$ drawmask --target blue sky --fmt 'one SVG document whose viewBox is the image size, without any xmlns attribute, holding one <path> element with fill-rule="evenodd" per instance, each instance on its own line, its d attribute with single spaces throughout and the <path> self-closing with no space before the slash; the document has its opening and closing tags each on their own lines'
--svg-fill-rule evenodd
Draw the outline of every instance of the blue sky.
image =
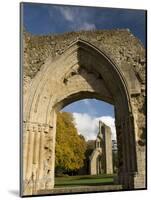
<svg viewBox="0 0 151 200">
<path fill-rule="evenodd" d="M 145 10 L 136 10 L 104 8 L 97 8 L 73 6 L 59 6 L 42 4 L 38 4 L 24 3 L 23 15 L 24 19 L 24 25 L 28 31 L 34 34 L 57 34 L 65 32 L 75 31 L 83 29 L 87 30 L 92 29 L 110 29 L 125 28 L 129 28 L 132 33 L 141 40 L 144 45 L 145 43 L 145 31 L 146 27 L 145 18 Z"/>
<path fill-rule="evenodd" d="M 110 127 L 112 132 L 112 139 L 116 139 L 115 123 L 114 114 L 114 106 L 105 102 L 99 100 L 93 99 L 84 99 L 70 104 L 63 109 L 63 111 L 70 112 L 72 112 L 75 119 L 75 124 L 80 134 L 84 135 L 87 140 L 92 139 L 96 139 L 96 136 L 98 132 L 98 125 L 100 120 Z"/>
<path fill-rule="evenodd" d="M 144 10 L 136 10 L 104 8 L 96 8 L 73 6 L 60 6 L 41 4 L 23 3 L 23 21 L 25 29 L 29 32 L 33 34 L 60 34 L 66 32 L 77 31 L 81 30 L 118 29 L 128 28 L 135 36 L 139 38 L 145 47 L 145 39 L 146 34 L 145 32 L 146 28 L 146 24 L 145 20 L 146 18 Z M 87 139 L 95 139 L 97 133 L 98 127 L 98 120 L 101 120 L 111 127 L 113 134 L 113 138 L 115 138 L 114 113 L 114 107 L 111 105 L 104 102 L 90 99 L 86 99 L 74 103 L 67 106 L 63 110 L 68 112 L 72 112 L 75 118 L 77 128 L 80 133 L 84 134 Z"/>
<path fill-rule="evenodd" d="M 114 106 L 105 102 L 94 99 L 83 99 L 85 100 L 81 100 L 68 105 L 69 106 L 66 106 L 63 110 L 67 112 L 71 112 L 84 113 L 88 113 L 92 116 L 94 117 L 107 116 L 112 116 L 114 119 Z"/>
</svg>

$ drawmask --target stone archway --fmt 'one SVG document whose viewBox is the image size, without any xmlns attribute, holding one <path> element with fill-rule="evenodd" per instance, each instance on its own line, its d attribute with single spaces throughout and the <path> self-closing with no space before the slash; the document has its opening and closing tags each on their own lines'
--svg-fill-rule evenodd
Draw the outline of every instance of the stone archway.
<svg viewBox="0 0 151 200">
<path fill-rule="evenodd" d="M 34 78 L 24 98 L 24 120 L 23 157 L 23 179 L 24 183 L 23 190 L 23 194 L 26 195 L 36 194 L 40 190 L 48 190 L 54 188 L 54 175 L 55 153 L 56 114 L 56 112 L 65 106 L 75 101 L 86 98 L 96 98 L 110 103 L 115 106 L 116 127 L 119 155 L 119 178 L 118 182 L 126 189 L 131 189 L 141 187 L 145 187 L 144 170 L 139 170 L 142 166 L 140 155 L 137 151 L 137 144 L 135 124 L 134 111 L 131 96 L 133 92 L 140 93 L 140 88 L 135 74 L 125 70 L 122 71 L 114 61 L 105 53 L 94 45 L 84 40 L 78 38 L 77 40 L 70 44 L 62 54 L 55 57 L 54 59 L 48 58 L 37 74 Z"/>
</svg>

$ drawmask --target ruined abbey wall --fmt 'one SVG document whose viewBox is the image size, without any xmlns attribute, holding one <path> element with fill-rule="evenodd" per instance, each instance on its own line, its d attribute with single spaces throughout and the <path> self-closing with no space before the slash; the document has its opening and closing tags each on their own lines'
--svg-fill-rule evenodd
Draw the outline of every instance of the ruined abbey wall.
<svg viewBox="0 0 151 200">
<path fill-rule="evenodd" d="M 127 29 L 120 29 L 118 30 L 110 30 L 90 31 L 86 31 L 66 33 L 61 35 L 52 35 L 40 36 L 32 35 L 28 33 L 24 33 L 24 60 L 23 58 L 24 65 L 24 69 L 23 73 L 24 77 L 24 91 L 26 94 L 26 90 L 30 85 L 31 81 L 36 75 L 40 70 L 42 65 L 51 57 L 52 61 L 58 56 L 56 55 L 61 55 L 71 44 L 79 38 L 89 42 L 95 46 L 103 51 L 117 64 L 120 69 L 124 71 L 126 77 L 128 71 L 133 70 L 137 78 L 134 84 L 136 85 L 135 89 L 131 89 L 132 98 L 132 102 L 136 119 L 137 125 L 136 125 L 139 132 L 139 143 L 143 144 L 145 137 L 145 115 L 142 113 L 146 113 L 145 106 L 145 89 L 146 67 L 146 61 L 145 50 L 141 42 Z M 131 78 L 135 78 L 133 72 L 130 74 Z"/>
<path fill-rule="evenodd" d="M 146 93 L 145 82 L 146 70 L 145 49 L 139 40 L 128 30 L 123 30 L 82 31 L 75 33 L 75 32 L 59 35 L 35 36 L 28 33 L 23 33 L 23 52 L 22 56 L 23 64 L 23 89 L 24 87 L 23 106 L 24 110 L 23 117 L 24 128 L 23 135 L 24 159 L 23 164 L 24 194 L 36 194 L 38 190 L 52 189 L 54 185 L 54 171 L 55 149 L 56 113 L 56 109 L 60 110 L 63 107 L 77 100 L 84 98 L 97 98 L 109 102 L 115 106 L 115 112 L 117 137 L 119 162 L 119 183 L 126 188 L 145 188 L 145 156 L 146 124 L 145 126 L 146 118 Z"/>
</svg>

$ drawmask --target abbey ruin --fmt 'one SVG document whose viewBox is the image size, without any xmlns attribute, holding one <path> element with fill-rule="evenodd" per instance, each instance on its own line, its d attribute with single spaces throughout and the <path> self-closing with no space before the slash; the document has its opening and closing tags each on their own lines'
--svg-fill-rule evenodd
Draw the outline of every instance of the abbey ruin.
<svg viewBox="0 0 151 200">
<path fill-rule="evenodd" d="M 75 101 L 86 98 L 93 98 L 107 102 L 114 105 L 115 109 L 115 119 L 117 138 L 119 166 L 118 167 L 118 183 L 125 189 L 146 188 L 146 156 L 146 123 L 146 115 L 145 111 L 146 103 L 146 91 L 145 84 L 146 70 L 145 49 L 139 40 L 128 30 L 123 30 L 106 30 L 73 32 L 60 35 L 35 36 L 27 33 L 23 33 L 23 51 L 22 55 L 23 75 L 24 76 L 23 83 L 23 150 L 22 154 L 23 172 L 22 180 L 23 182 L 22 193 L 24 196 L 38 194 L 39 191 L 51 191 L 54 187 L 55 144 L 56 124 L 56 111 L 60 110 L 67 105 Z"/>
<path fill-rule="evenodd" d="M 95 141 L 95 147 L 93 151 L 90 156 L 90 173 L 91 175 L 108 174 L 113 174 L 113 167 L 112 150 L 112 144 L 111 135 L 111 131 L 110 127 L 109 127 L 100 121 L 99 122 L 99 131 L 97 137 Z"/>
</svg>

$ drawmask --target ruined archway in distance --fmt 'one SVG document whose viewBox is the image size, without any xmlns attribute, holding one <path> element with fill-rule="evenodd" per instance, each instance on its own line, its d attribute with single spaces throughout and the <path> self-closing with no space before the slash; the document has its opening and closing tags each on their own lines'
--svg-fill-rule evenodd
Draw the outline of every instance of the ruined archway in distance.
<svg viewBox="0 0 151 200">
<path fill-rule="evenodd" d="M 145 92 L 145 82 L 143 74 L 144 70 L 144 50 L 140 43 L 135 38 L 131 38 L 140 49 L 138 52 L 138 59 L 135 66 L 128 62 L 128 55 L 121 53 L 121 60 L 117 57 L 116 49 L 113 48 L 111 54 L 110 49 L 111 45 L 105 48 L 99 41 L 99 38 L 91 35 L 92 40 L 89 41 L 89 33 L 81 34 L 76 32 L 74 36 L 67 34 L 61 38 L 59 44 L 59 38 L 50 39 L 52 47 L 55 41 L 55 52 L 49 52 L 50 55 L 42 62 L 41 66 L 36 73 L 32 71 L 31 76 L 26 76 L 24 82 L 24 104 L 23 119 L 24 123 L 23 138 L 23 180 L 24 184 L 22 189 L 23 195 L 38 194 L 39 191 L 50 191 L 54 186 L 54 173 L 55 151 L 56 111 L 73 102 L 85 98 L 96 98 L 115 105 L 115 111 L 116 127 L 119 156 L 119 161 L 118 184 L 122 185 L 124 189 L 145 188 L 145 144 L 141 137 L 145 130 L 144 128 L 145 112 L 143 108 L 145 100 L 144 96 Z M 30 36 L 25 34 L 24 48 L 29 44 L 34 46 L 34 42 L 42 40 L 49 43 L 49 37 L 42 37 Z M 128 37 L 132 37 L 128 30 L 114 32 L 111 34 L 119 34 L 119 38 L 123 37 L 123 33 Z M 25 60 L 24 66 L 29 66 L 29 61 Z M 139 122 L 140 115 L 142 120 L 141 126 Z M 68 44 L 64 44 L 68 36 Z M 142 71 L 137 71 L 138 65 Z M 39 45 L 39 48 L 44 48 Z M 56 46 L 59 46 L 57 51 Z"/>
</svg>

